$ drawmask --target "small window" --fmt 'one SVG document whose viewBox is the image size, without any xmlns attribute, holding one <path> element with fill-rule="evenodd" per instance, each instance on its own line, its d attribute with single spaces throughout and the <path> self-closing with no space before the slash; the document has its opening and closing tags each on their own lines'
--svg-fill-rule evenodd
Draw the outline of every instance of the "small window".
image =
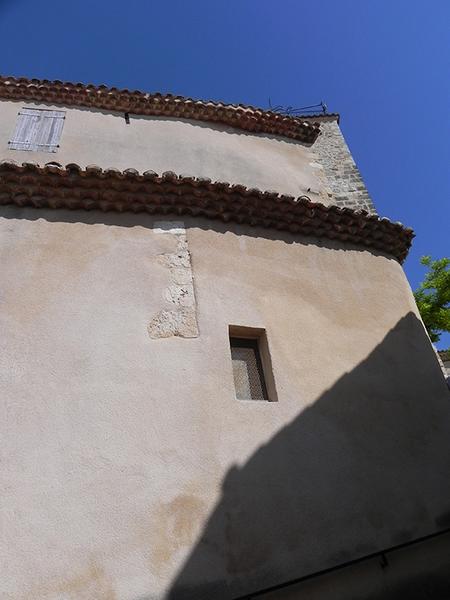
<svg viewBox="0 0 450 600">
<path fill-rule="evenodd" d="M 65 116 L 65 112 L 52 110 L 23 108 L 18 115 L 15 131 L 12 139 L 9 143 L 9 148 L 13 150 L 53 152 L 57 151 L 62 132 Z"/>
<path fill-rule="evenodd" d="M 234 383 L 237 400 L 259 400 L 272 401 L 276 400 L 276 395 L 270 359 L 265 331 L 260 329 L 234 326 L 230 326 L 229 335 Z"/>
</svg>

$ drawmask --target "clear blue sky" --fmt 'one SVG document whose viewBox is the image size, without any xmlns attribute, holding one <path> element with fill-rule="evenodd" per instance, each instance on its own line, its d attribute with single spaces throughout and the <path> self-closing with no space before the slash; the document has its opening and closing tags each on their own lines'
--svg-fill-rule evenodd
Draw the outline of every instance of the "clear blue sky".
<svg viewBox="0 0 450 600">
<path fill-rule="evenodd" d="M 325 100 L 330 110 L 341 113 L 341 126 L 380 214 L 413 227 L 417 235 L 405 268 L 413 289 L 423 277 L 424 270 L 419 264 L 420 255 L 450 256 L 450 137 L 449 133 L 450 65 L 450 0 L 323 0 L 310 3 L 302 0 L 165 0 L 76 0 L 69 2 L 50 0 L 0 0 L 0 73 L 11 75 L 99 83 L 140 90 L 168 92 L 207 99 L 247 103 L 267 107 L 269 96 L 274 104 L 304 106 Z M 439 347 L 450 347 L 450 334 L 442 337 Z"/>
</svg>

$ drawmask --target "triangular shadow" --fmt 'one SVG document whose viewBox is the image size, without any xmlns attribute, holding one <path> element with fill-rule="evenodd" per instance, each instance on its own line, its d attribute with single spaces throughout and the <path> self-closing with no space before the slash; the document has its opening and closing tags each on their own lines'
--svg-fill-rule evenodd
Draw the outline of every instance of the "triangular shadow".
<svg viewBox="0 0 450 600">
<path fill-rule="evenodd" d="M 450 523 L 450 426 L 449 395 L 435 355 L 422 324 L 412 312 L 401 319 L 364 361 L 343 376 L 315 402 L 255 453 L 242 468 L 233 467 L 224 478 L 222 497 L 205 525 L 202 535 L 173 583 L 167 596 L 169 600 L 228 600 L 361 557 L 431 533 Z"/>
</svg>

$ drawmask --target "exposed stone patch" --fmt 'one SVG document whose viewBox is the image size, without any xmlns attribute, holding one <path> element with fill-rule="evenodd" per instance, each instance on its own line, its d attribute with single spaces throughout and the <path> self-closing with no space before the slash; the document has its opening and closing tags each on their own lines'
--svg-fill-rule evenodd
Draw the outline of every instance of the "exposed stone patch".
<svg viewBox="0 0 450 600">
<path fill-rule="evenodd" d="M 164 338 L 178 336 L 178 337 L 193 338 L 199 335 L 197 326 L 196 313 L 194 308 L 180 308 L 169 311 L 165 310 L 161 311 L 153 318 L 148 327 L 149 334 L 151 338 Z"/>
<path fill-rule="evenodd" d="M 199 335 L 196 312 L 196 304 L 193 283 L 193 276 L 184 223 L 180 222 L 167 221 L 163 222 L 156 222 L 154 230 L 156 233 L 175 236 L 177 245 L 175 252 L 158 255 L 158 260 L 167 267 L 170 273 L 170 283 L 163 293 L 168 308 L 162 310 L 153 318 L 148 326 L 148 331 L 151 338 L 164 338 L 178 336 L 178 337 L 193 338 Z"/>
</svg>

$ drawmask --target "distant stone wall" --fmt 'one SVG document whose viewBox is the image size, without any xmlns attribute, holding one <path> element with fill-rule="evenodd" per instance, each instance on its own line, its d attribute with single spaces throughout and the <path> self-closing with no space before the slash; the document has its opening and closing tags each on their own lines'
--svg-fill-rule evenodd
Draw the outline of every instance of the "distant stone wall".
<svg viewBox="0 0 450 600">
<path fill-rule="evenodd" d="M 329 193 L 329 199 L 331 204 L 348 207 L 356 210 L 361 209 L 376 215 L 376 210 L 367 190 L 360 173 L 354 161 L 336 120 L 328 121 L 320 122 L 321 128 L 321 133 L 314 145 L 313 150 L 324 170 Z"/>
<path fill-rule="evenodd" d="M 444 372 L 445 375 L 450 378 L 450 360 L 443 362 Z"/>
<path fill-rule="evenodd" d="M 437 352 L 439 357 L 439 361 L 443 370 L 445 376 L 450 378 L 450 349 L 448 350 L 442 350 Z"/>
</svg>

